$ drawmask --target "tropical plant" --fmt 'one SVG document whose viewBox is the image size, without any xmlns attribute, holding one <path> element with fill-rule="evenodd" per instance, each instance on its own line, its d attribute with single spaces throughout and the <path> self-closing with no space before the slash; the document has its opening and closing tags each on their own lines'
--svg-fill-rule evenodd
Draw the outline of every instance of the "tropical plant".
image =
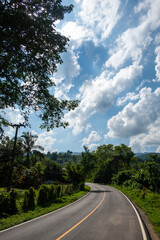
<svg viewBox="0 0 160 240">
<path fill-rule="evenodd" d="M 42 151 L 45 149 L 41 146 L 37 145 L 35 145 L 35 143 L 38 137 L 37 135 L 33 134 L 30 132 L 23 132 L 22 137 L 21 135 L 22 141 L 22 142 L 24 150 L 26 153 L 27 154 L 26 159 L 27 160 L 26 163 L 27 167 L 30 167 L 31 163 L 30 162 L 30 156 L 33 152 L 42 156 L 42 153 L 41 152 L 36 149 L 38 149 Z"/>
</svg>

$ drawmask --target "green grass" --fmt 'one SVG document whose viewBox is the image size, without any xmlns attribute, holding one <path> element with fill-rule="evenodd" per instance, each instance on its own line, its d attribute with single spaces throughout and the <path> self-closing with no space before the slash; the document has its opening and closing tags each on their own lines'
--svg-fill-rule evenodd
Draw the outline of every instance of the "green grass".
<svg viewBox="0 0 160 240">
<path fill-rule="evenodd" d="M 142 194 L 142 190 L 138 189 L 133 189 L 132 187 L 128 187 L 112 186 L 118 189 L 128 196 L 133 202 L 145 212 L 149 219 L 149 220 L 152 224 L 154 229 L 158 236 L 159 238 L 160 236 L 160 194 L 155 194 L 152 192 L 146 189 L 146 194 L 144 199 L 143 200 Z"/>
<path fill-rule="evenodd" d="M 52 203 L 48 204 L 44 207 L 37 206 L 34 211 L 22 212 L 19 210 L 19 213 L 15 215 L 10 216 L 6 218 L 1 218 L 0 221 L 0 230 L 2 230 L 13 226 L 27 221 L 55 210 L 65 206 L 77 200 L 82 197 L 88 192 L 90 191 L 90 188 L 87 186 L 85 186 L 85 190 L 74 193 L 70 195 L 66 195 L 56 199 L 54 203 Z M 19 190 L 15 189 L 20 193 L 18 200 L 18 208 L 20 209 L 21 201 L 23 197 L 24 192 L 23 190 Z M 2 192 L 1 190 L 3 189 L 0 189 L 1 193 Z"/>
</svg>

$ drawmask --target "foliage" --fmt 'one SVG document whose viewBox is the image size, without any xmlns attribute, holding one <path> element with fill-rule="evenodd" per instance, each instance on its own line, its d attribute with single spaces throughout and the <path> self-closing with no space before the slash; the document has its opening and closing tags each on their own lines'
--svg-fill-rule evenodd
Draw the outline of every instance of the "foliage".
<svg viewBox="0 0 160 240">
<path fill-rule="evenodd" d="M 8 137 L 4 137 L 0 143 L 0 186 L 7 186 L 8 178 L 10 172 L 11 164 L 11 159 L 13 152 L 13 143 L 14 141 Z M 17 167 L 22 164 L 23 164 L 23 155 L 22 144 L 20 140 L 18 140 L 17 143 L 17 145 L 15 153 L 16 160 L 15 167 Z"/>
<path fill-rule="evenodd" d="M 23 132 L 22 137 L 21 135 L 22 141 L 22 142 L 24 150 L 25 151 L 27 155 L 26 164 L 27 167 L 30 167 L 31 163 L 30 162 L 30 156 L 35 149 L 38 149 L 42 151 L 44 150 L 44 148 L 38 145 L 35 145 L 36 139 L 37 141 L 38 136 L 33 134 L 30 132 Z M 35 152 L 37 153 L 38 152 L 40 155 L 40 152 L 38 151 Z"/>
<path fill-rule="evenodd" d="M 49 190 L 48 186 L 44 185 L 41 185 L 40 189 L 39 190 L 38 198 L 37 203 L 38 205 L 42 206 L 46 205 L 47 202 L 48 204 L 49 200 Z"/>
<path fill-rule="evenodd" d="M 155 230 L 159 237 L 160 237 L 160 194 L 155 194 L 148 189 L 146 189 L 146 194 L 144 199 L 142 189 L 133 188 L 132 186 L 124 187 L 114 186 L 124 193 L 138 206 L 146 213 Z"/>
<path fill-rule="evenodd" d="M 6 214 L 8 215 L 12 215 L 17 213 L 16 200 L 16 192 L 13 190 L 12 190 L 8 193 L 4 193 L 0 194 L 0 216 L 6 216 Z"/>
<path fill-rule="evenodd" d="M 32 211 L 23 212 L 19 211 L 18 212 L 17 214 L 12 216 L 8 216 L 7 218 L 1 218 L 0 230 L 2 230 L 10 227 L 21 223 L 45 214 L 49 212 L 53 211 L 75 201 L 85 195 L 90 189 L 90 188 L 86 186 L 84 191 L 81 191 L 73 193 L 69 195 L 65 195 L 61 197 L 60 201 L 56 200 L 56 202 L 54 201 L 50 204 L 44 207 L 38 206 Z"/>
<path fill-rule="evenodd" d="M 72 183 L 75 189 L 79 187 L 79 185 L 84 184 L 85 180 L 85 177 L 82 171 L 82 169 L 79 164 L 77 164 L 71 165 L 69 162 L 66 167 L 66 180 L 68 183 Z"/>
<path fill-rule="evenodd" d="M 17 187 L 26 188 L 24 189 L 31 187 L 29 186 L 36 187 L 37 187 L 43 183 L 44 181 L 43 176 L 44 178 L 44 169 L 43 165 L 39 162 L 37 162 L 34 167 L 28 168 L 24 168 L 24 170 L 17 184 L 19 186 Z"/>
<path fill-rule="evenodd" d="M 125 146 L 127 145 L 122 144 L 119 146 L 114 146 L 111 144 L 107 144 L 109 145 L 104 145 L 97 147 L 97 150 L 93 152 L 94 156 L 96 160 L 95 170 L 94 175 L 95 175 L 94 180 L 94 182 L 109 183 L 109 185 L 112 181 L 112 177 L 120 171 L 130 169 L 131 165 L 135 162 L 134 154 L 131 149 L 132 148 Z"/>
<path fill-rule="evenodd" d="M 25 193 L 22 207 L 23 211 L 34 210 L 35 206 L 35 202 L 34 198 L 35 196 L 35 192 L 33 188 L 34 187 L 30 187 L 28 191 L 25 191 Z"/>
<path fill-rule="evenodd" d="M 82 167 L 82 171 L 85 178 L 86 179 L 92 179 L 93 175 L 92 177 L 92 174 L 95 168 L 96 164 L 96 159 L 93 153 L 90 153 L 88 148 L 85 145 L 84 148 L 85 152 L 82 152 L 82 158 L 80 162 L 80 164 Z"/>
<path fill-rule="evenodd" d="M 156 161 L 152 159 L 154 158 L 149 159 L 151 157 L 149 156 L 148 156 L 148 160 L 145 161 L 143 165 L 143 168 L 140 168 L 137 172 L 135 176 L 135 180 L 142 185 L 144 185 L 148 188 L 154 192 L 158 192 L 160 189 L 160 170 L 159 163 Z"/>
<path fill-rule="evenodd" d="M 50 89 L 56 85 L 51 78 L 52 74 L 57 70 L 57 64 L 63 63 L 60 54 L 65 51 L 69 39 L 62 35 L 56 28 L 55 21 L 64 19 L 64 14 L 72 12 L 73 5 L 65 6 L 62 5 L 62 0 L 39 0 L 35 1 L 27 0 L 16 0 L 8 1 L 2 0 L 0 3 L 0 10 L 1 14 L 0 21 L 0 50 L 0 86 L 1 90 L 0 99 L 0 109 L 4 109 L 10 107 L 19 107 L 25 119 L 26 123 L 28 123 L 28 116 L 31 110 L 36 111 L 43 122 L 41 127 L 48 129 L 61 126 L 65 127 L 69 124 L 63 121 L 62 118 L 65 110 L 69 111 L 78 106 L 78 101 L 59 100 L 52 95 Z M 2 125 L 8 124 L 4 116 L 0 116 L 0 129 L 3 130 Z"/>
<path fill-rule="evenodd" d="M 48 158 L 47 158 L 45 159 L 44 159 L 43 163 L 44 163 L 46 167 L 45 166 L 44 175 L 45 181 L 50 180 L 55 181 L 64 182 L 63 174 L 63 170 L 61 166 L 57 163 L 53 161 Z"/>
<path fill-rule="evenodd" d="M 133 175 L 133 171 L 131 170 L 123 170 L 125 171 L 120 171 L 112 177 L 112 182 L 117 185 L 120 185 L 127 184 L 128 180 L 131 180 Z"/>
</svg>

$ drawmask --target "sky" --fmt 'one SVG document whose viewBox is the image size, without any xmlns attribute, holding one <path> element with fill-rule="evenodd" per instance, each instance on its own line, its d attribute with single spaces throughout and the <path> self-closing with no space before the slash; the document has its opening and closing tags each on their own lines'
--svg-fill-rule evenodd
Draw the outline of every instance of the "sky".
<svg viewBox="0 0 160 240">
<path fill-rule="evenodd" d="M 54 90 L 55 97 L 59 99 L 77 99 L 81 101 L 76 109 L 65 114 L 64 118 L 69 122 L 70 126 L 65 129 L 62 128 L 54 129 L 48 132 L 39 128 L 40 122 L 33 113 L 30 116 L 31 129 L 19 129 L 19 136 L 25 131 L 31 131 L 39 136 L 36 143 L 44 147 L 46 152 L 51 151 L 65 152 L 68 150 L 75 152 L 82 152 L 85 144 L 91 151 L 95 150 L 99 145 L 108 144 L 119 145 L 123 143 L 131 147 L 133 152 L 160 152 L 160 0 L 70 0 L 63 0 L 64 5 L 74 4 L 73 12 L 65 16 L 64 20 L 56 23 L 57 29 L 64 35 L 70 38 L 70 42 L 67 48 L 67 53 L 62 53 L 63 64 L 58 66 L 58 71 L 52 76 L 52 80 L 57 84 Z M 18 109 L 6 109 L 8 119 L 14 123 L 22 122 L 23 120 Z M 15 133 L 15 128 L 6 128 L 4 132 L 12 138 Z"/>
</svg>

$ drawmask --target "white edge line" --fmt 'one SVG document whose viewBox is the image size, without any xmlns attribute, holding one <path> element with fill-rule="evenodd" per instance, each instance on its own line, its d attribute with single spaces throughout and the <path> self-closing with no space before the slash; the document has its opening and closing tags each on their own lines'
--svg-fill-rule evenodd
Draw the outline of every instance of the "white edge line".
<svg viewBox="0 0 160 240">
<path fill-rule="evenodd" d="M 133 204 L 130 200 L 124 193 L 117 189 L 115 190 L 117 190 L 127 199 L 133 208 L 137 216 L 140 226 L 143 238 L 143 240 L 147 240 L 146 232 L 145 232 L 143 224 L 139 214 L 137 210 Z"/>
<path fill-rule="evenodd" d="M 79 199 L 69 204 L 58 209 L 54 210 L 50 212 L 35 218 L 24 222 L 11 227 L 0 231 L 0 233 L 11 230 L 22 225 L 29 223 L 36 220 L 47 216 L 48 215 L 54 214 L 56 212 L 63 210 L 63 209 L 68 207 L 76 203 L 89 195 L 91 192 L 89 191 L 88 193 Z"/>
</svg>

